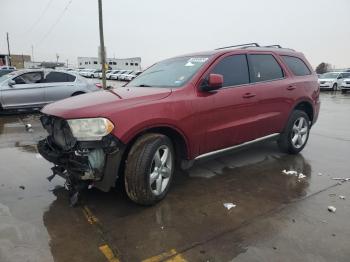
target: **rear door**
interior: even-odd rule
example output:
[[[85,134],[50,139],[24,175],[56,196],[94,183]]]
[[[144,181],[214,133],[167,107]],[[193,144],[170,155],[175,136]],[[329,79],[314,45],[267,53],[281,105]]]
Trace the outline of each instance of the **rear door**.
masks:
[[[256,129],[257,125],[256,118],[256,110],[257,100],[254,86],[250,85],[247,58],[245,54],[238,54],[236,55],[229,55],[219,59],[208,71],[206,77],[210,74],[219,74],[223,75],[224,83],[222,88],[218,90],[210,92],[199,92],[200,99],[197,99],[198,103],[194,104],[194,107],[200,107],[200,112],[199,121],[201,121],[200,126],[206,130],[205,140],[201,146],[200,151],[204,153],[218,150],[256,138]]]
[[[48,73],[45,78],[46,87],[45,94],[45,99],[48,103],[63,99],[69,97],[73,94],[76,78],[76,76],[62,72],[58,72],[55,71]]]
[[[43,82],[43,72],[41,71],[32,72],[24,73],[13,78],[15,82],[12,86],[5,84],[1,87],[3,107],[5,108],[18,107],[26,107],[39,106],[45,103],[44,97],[45,95],[45,90]]]
[[[257,129],[257,133],[258,137],[264,137],[272,134],[281,132],[281,131],[288,116],[290,108],[293,103],[293,90],[295,89],[287,75],[286,71],[273,53],[265,52],[260,52],[258,53],[250,52],[248,57],[251,81],[255,89],[258,99],[258,103],[256,112],[256,116],[258,120]]]

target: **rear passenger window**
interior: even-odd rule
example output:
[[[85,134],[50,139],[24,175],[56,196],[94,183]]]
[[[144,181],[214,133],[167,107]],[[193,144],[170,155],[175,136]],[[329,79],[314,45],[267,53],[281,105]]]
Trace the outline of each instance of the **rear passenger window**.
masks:
[[[58,72],[50,72],[46,77],[45,83],[61,82],[74,82],[76,77],[72,75],[64,73]]]
[[[245,84],[249,83],[249,74],[248,65],[246,57],[246,55],[232,55],[234,56],[229,56],[222,59],[214,68],[211,73],[215,74],[219,74],[223,75],[224,83],[223,82],[223,87]]]
[[[296,76],[301,76],[310,75],[311,73],[311,72],[304,62],[299,58],[290,56],[282,56],[283,60],[284,60],[288,67],[293,73]]]
[[[255,54],[253,55],[249,55],[249,60],[251,79],[252,82],[256,82],[267,81],[271,80],[280,79],[284,77],[284,74],[282,69],[276,60],[272,55],[266,54]]]

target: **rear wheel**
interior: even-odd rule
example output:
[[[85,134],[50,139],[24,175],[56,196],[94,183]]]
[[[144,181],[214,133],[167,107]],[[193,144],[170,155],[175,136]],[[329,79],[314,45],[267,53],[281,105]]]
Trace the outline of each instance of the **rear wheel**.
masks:
[[[136,203],[143,205],[152,205],[163,199],[166,195],[170,187],[173,176],[175,164],[175,157],[173,145],[168,137],[160,134],[146,134],[138,139],[132,147],[128,155],[125,170],[125,177],[124,179],[126,192],[129,198]]]
[[[305,146],[308,140],[310,128],[310,121],[308,115],[304,111],[298,110],[294,110],[290,118],[285,129],[278,140],[278,144],[282,152],[292,154],[296,154],[300,152]]]

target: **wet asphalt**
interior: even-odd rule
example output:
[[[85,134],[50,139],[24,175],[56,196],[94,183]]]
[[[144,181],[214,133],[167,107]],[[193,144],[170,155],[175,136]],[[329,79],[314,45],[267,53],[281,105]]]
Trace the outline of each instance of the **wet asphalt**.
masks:
[[[350,261],[350,181],[342,183],[331,178],[350,177],[350,94],[323,92],[321,96],[322,105],[319,120],[312,129],[307,147],[298,155],[285,155],[280,153],[274,142],[265,142],[198,162],[188,171],[177,171],[174,183],[166,199],[152,207],[140,207],[129,201],[121,189],[106,193],[93,189],[85,193],[82,205],[75,208],[70,207],[63,180],[56,177],[51,183],[46,179],[50,174],[51,165],[36,152],[36,142],[47,135],[39,124],[39,113],[25,113],[0,116],[0,262],[36,261],[86,261],[246,261]],[[282,170],[295,170],[305,178],[284,174]],[[332,213],[327,210],[328,205],[336,207],[336,212]],[[236,206],[228,210],[224,203],[232,203]],[[26,130],[25,124],[32,124],[32,129]]]

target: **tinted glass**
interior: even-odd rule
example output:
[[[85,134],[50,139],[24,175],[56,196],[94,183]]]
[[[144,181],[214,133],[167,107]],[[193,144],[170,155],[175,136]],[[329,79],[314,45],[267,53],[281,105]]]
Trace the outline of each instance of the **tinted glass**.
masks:
[[[299,76],[310,75],[311,73],[307,66],[305,64],[300,58],[288,56],[282,56],[283,59],[289,68],[293,73],[294,75]]]
[[[272,55],[264,54],[258,54],[254,55],[249,55],[249,61],[251,77],[251,81],[254,82],[266,81],[283,78],[284,74],[282,69],[279,65],[276,60]]]
[[[76,77],[72,75],[64,73],[58,72],[50,72],[46,77],[45,83],[61,82],[74,82]]]
[[[234,55],[232,56],[226,57],[221,60],[214,68],[211,72],[211,73],[215,74],[219,74],[223,75],[224,83],[223,82],[223,87],[238,85],[245,84],[249,83],[249,76],[248,65],[246,57],[246,55]]]
[[[33,72],[31,73],[26,73],[19,76],[15,78],[14,77],[14,81],[17,83],[15,84],[26,84],[41,83],[42,81],[42,73],[40,72]]]

